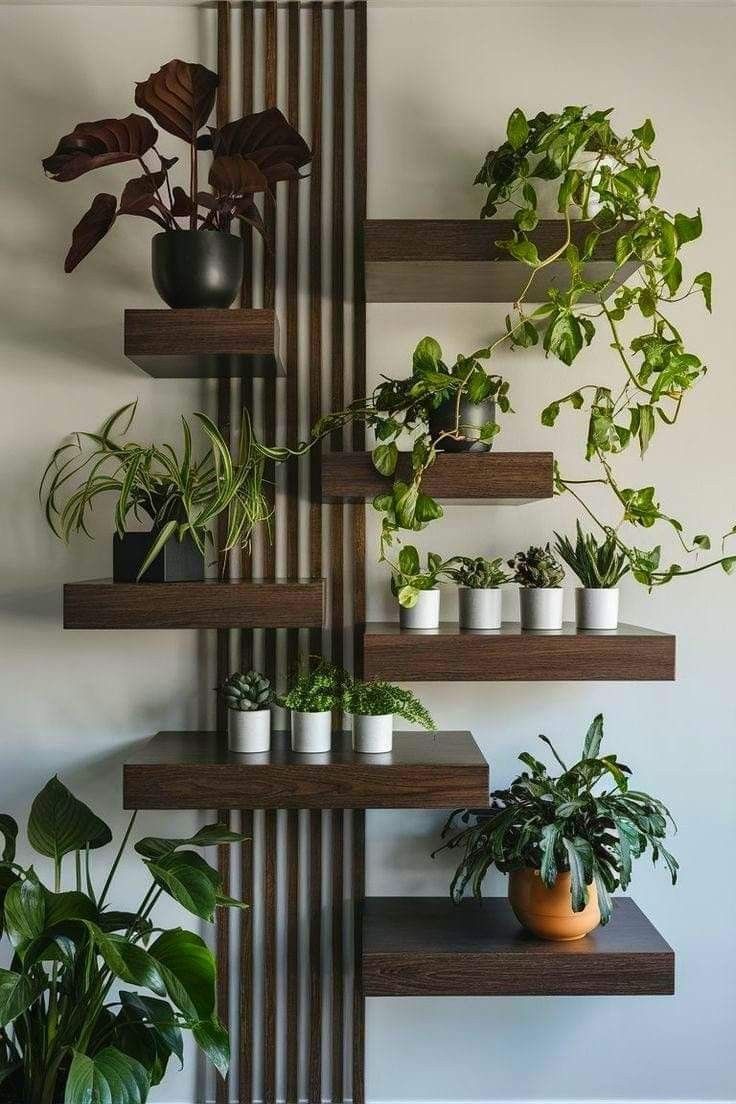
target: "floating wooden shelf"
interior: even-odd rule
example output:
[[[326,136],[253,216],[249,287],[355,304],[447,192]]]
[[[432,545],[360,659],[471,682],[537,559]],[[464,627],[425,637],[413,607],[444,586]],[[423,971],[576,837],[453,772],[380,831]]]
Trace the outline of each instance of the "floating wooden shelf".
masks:
[[[376,302],[514,302],[527,282],[531,269],[495,245],[496,241],[513,238],[514,223],[508,220],[368,220],[365,225],[366,300]],[[593,281],[609,278],[614,268],[616,240],[628,229],[623,222],[599,241],[598,252],[601,259],[585,266],[585,276]],[[541,259],[561,247],[565,240],[565,223],[561,220],[542,220],[529,236],[536,244]],[[536,275],[528,301],[541,302],[551,286],[566,286],[570,269],[563,260],[549,265]],[[572,223],[572,240],[579,248],[590,231],[589,223]],[[623,265],[611,287],[611,293],[636,270],[636,263]]]
[[[673,680],[675,676],[675,636],[624,624],[612,631],[578,631],[574,624],[565,624],[560,632],[521,631],[519,623],[504,623],[501,629],[481,632],[460,629],[456,623],[444,623],[436,630],[401,630],[397,623],[369,623],[365,626],[363,675],[367,679],[389,679],[395,681],[496,681]]]
[[[275,311],[262,309],[169,309],[165,310],[126,310],[124,321],[124,351],[126,356],[150,375],[159,378],[194,378],[284,375],[279,353],[279,326]]]
[[[107,579],[64,584],[64,627],[70,629],[176,629],[321,627],[324,614],[324,584],[322,580],[300,580],[279,579],[268,581],[229,582],[117,583]]]
[[[445,502],[486,503],[520,503],[549,498],[553,495],[553,454],[549,452],[491,452],[484,453],[438,453],[436,460],[423,477],[422,487],[426,493]],[[392,482],[380,475],[374,467],[370,451],[350,453],[327,453],[322,459],[322,495],[325,500],[359,501],[383,493]],[[409,455],[402,453],[397,466],[398,476],[406,475],[410,467]]]
[[[269,753],[248,755],[229,753],[225,737],[211,732],[162,732],[146,743],[124,767],[124,806],[129,809],[290,808],[444,808],[473,805],[488,806],[489,767],[469,732],[394,733],[394,751],[386,755],[358,755],[353,752],[350,733],[333,733],[333,751],[322,756],[291,753],[289,733],[274,733]]]
[[[368,897],[363,908],[362,982],[365,996],[508,995],[671,995],[674,991],[674,952],[630,898],[615,898],[612,921],[579,941],[553,942],[538,939],[521,928],[505,898],[486,898],[482,905],[470,898],[455,906],[447,898],[425,897]]]

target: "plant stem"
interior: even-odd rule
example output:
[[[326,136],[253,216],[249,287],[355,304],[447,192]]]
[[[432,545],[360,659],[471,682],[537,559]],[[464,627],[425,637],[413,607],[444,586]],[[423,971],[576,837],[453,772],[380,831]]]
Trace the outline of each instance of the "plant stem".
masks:
[[[97,903],[99,909],[101,909],[104,902],[118,866],[128,841],[137,816],[137,810],[133,812],[130,819],[125,833],[115,858],[112,865],[107,879],[104,885],[99,899]]]
[[[196,214],[197,210],[197,202],[196,198],[198,190],[198,153],[195,139],[191,144],[190,149],[190,192],[192,205],[192,209],[190,215],[190,230],[197,230]]]

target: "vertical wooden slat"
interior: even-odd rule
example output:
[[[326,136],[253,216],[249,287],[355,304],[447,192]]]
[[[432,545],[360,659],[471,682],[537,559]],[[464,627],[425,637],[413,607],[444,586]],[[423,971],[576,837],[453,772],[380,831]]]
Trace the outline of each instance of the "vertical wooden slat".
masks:
[[[298,1063],[299,1045],[298,1022],[299,994],[298,939],[299,836],[299,813],[295,810],[289,810],[287,814],[287,843],[285,860],[287,864],[287,971],[286,994],[286,1102],[294,1102],[298,1101]]]
[[[365,1098],[364,1071],[365,1057],[365,998],[363,994],[361,974],[362,952],[362,906],[365,894],[365,814],[363,810],[353,811],[352,840],[352,877],[354,964],[352,1030],[353,1086],[352,1099],[354,1104],[364,1104]]]
[[[312,6],[311,97],[312,150],[309,229],[310,285],[310,354],[309,377],[309,425],[314,425],[321,415],[322,395],[322,138],[322,3],[317,0]],[[322,575],[322,523],[320,446],[315,446],[310,455],[310,497],[309,520],[310,574],[314,578]],[[312,630],[310,634],[310,652],[321,653],[321,630]]]
[[[263,957],[264,963],[263,1032],[264,1104],[275,1104],[276,1096],[276,1010],[277,988],[276,939],[277,898],[277,810],[265,810],[264,851],[264,938]]]
[[[310,994],[308,1064],[308,1099],[311,1104],[322,1104],[322,994],[321,963],[321,925],[322,903],[321,885],[322,875],[322,810],[311,809],[309,817],[310,831],[309,911],[309,990]]]
[[[344,1031],[343,1027],[344,1011],[343,925],[344,905],[343,859],[344,851],[344,814],[342,810],[334,810],[332,814],[332,841],[331,852],[332,874],[332,1017],[331,1054],[332,1102],[342,1102],[344,1097]]]
[[[254,104],[254,0],[244,0],[241,18],[241,80],[242,84],[241,105],[243,116],[252,113]],[[243,307],[253,307],[253,230],[247,223],[240,223],[240,230],[243,241],[244,271],[240,300]],[[252,630],[245,629],[240,632],[240,663],[243,671],[249,671],[254,665],[254,636]],[[241,379],[241,405],[252,414],[254,406],[253,375],[249,373]],[[252,558],[250,550],[243,550],[241,557],[241,573],[244,578],[252,578]]]
[[[287,185],[286,320],[286,415],[287,443],[293,445],[299,438],[298,336],[299,332],[298,288],[299,284],[299,180],[290,180]],[[286,466],[286,513],[287,527],[286,540],[287,576],[294,578],[299,576],[299,463],[294,461]],[[290,4],[288,10],[288,117],[291,124],[299,130],[300,108],[300,8],[298,4]],[[299,630],[288,630],[287,635],[287,671],[292,672],[298,662]]]
[[[276,106],[278,62],[278,17],[277,0],[265,0],[264,80],[264,100],[267,108]],[[273,309],[275,304],[276,272],[276,219],[275,202],[266,197],[264,203],[264,221],[266,232],[266,247],[264,251],[263,276],[263,304],[266,309]],[[266,442],[274,442],[277,422],[276,407],[276,379],[272,376],[265,379],[263,387],[263,431]],[[269,678],[276,679],[276,630],[267,629],[263,635],[264,657],[264,669]],[[276,549],[276,531],[273,525],[272,539],[265,539],[263,545],[263,574],[265,578],[275,577]],[[270,463],[267,467],[266,498],[272,513],[275,507],[275,468]]]
[[[216,120],[218,128],[228,122],[230,113],[230,3],[217,2],[217,62],[219,81],[216,103]],[[229,910],[220,909],[217,914],[216,930],[217,984],[217,1003],[219,1017],[225,1027],[230,1028],[229,996],[230,953]],[[231,420],[229,379],[221,379],[218,385],[218,400],[217,423],[227,441],[229,438]],[[219,686],[229,676],[230,630],[220,630],[217,634],[217,680]],[[221,846],[218,850],[218,869],[226,895],[230,893],[230,846]],[[226,530],[226,516],[222,514],[218,521],[218,570],[223,576],[230,570],[227,554],[223,552]],[[226,1104],[228,1097],[228,1080],[218,1077],[216,1083],[216,1104]],[[218,695],[217,715],[218,731],[225,732],[226,712],[224,700]],[[217,816],[223,822],[229,824],[230,819],[228,810],[221,810]]]
[[[240,977],[239,1026],[240,1048],[239,1075],[239,1104],[252,1104],[253,1098],[253,936],[253,840],[254,820],[252,810],[243,810],[241,817],[241,832],[249,838],[241,847],[241,895],[248,907],[241,911],[240,954]]]
[[[354,77],[354,152],[353,184],[354,226],[353,261],[354,268],[353,379],[354,394],[357,398],[366,394],[366,327],[364,259],[364,226],[367,210],[367,13],[365,0],[356,0],[355,14]],[[354,596],[354,656],[356,673],[360,673],[362,666],[362,640],[365,621],[365,507],[360,505],[353,508]],[[365,432],[363,424],[356,421],[353,428],[353,449],[360,450],[365,447]]]

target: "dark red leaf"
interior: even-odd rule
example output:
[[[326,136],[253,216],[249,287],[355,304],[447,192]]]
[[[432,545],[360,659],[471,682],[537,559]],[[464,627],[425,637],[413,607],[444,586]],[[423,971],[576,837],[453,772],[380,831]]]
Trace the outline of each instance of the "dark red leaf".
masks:
[[[158,133],[149,120],[141,115],[131,114],[123,119],[106,119],[78,124],[71,133],[61,138],[54,153],[42,161],[43,169],[56,181],[69,181],[99,167],[139,159],[156,143]]]
[[[161,164],[162,169],[167,172],[179,161],[179,157],[164,157],[159,154],[159,157]]]
[[[245,200],[236,206],[234,213],[240,220],[251,226],[260,233],[268,246],[266,228],[259,210],[255,203]]]
[[[73,230],[72,243],[66,258],[64,268],[67,273],[72,272],[80,262],[96,245],[107,233],[115,221],[117,204],[115,196],[101,192],[94,199],[90,207]]]
[[[214,131],[213,128],[209,128],[209,131],[198,136],[196,143],[197,150],[206,151],[212,150],[213,146]]]
[[[187,217],[193,212],[194,206],[189,195],[179,186],[173,187],[173,197],[172,214],[176,217]]]
[[[166,175],[164,171],[154,172],[131,180],[126,184],[122,194],[118,214],[139,214],[148,210],[156,204],[156,191],[164,182]]]
[[[189,143],[193,142],[212,111],[219,78],[215,73],[201,65],[174,59],[149,76],[147,80],[136,84],[135,101],[137,106],[149,113],[163,129]]]
[[[268,181],[255,162],[240,156],[219,156],[214,159],[209,174],[209,182],[218,196],[236,196],[251,195],[256,192],[262,192],[268,189]]]
[[[262,112],[253,114],[228,124],[215,133],[213,147],[216,158],[239,156],[255,163],[270,183],[295,177],[299,168],[309,163],[312,157],[309,147],[298,132],[277,108],[270,108]]]

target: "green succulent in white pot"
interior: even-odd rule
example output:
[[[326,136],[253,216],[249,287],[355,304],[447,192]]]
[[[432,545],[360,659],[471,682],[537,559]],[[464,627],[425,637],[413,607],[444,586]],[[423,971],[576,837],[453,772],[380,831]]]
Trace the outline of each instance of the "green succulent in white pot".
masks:
[[[455,566],[448,569],[447,574],[458,586],[459,622],[460,628],[471,630],[487,630],[500,628],[502,615],[501,586],[510,581],[511,577],[503,567],[501,558],[471,557],[462,556],[455,559]]]
[[[256,753],[269,751],[270,745],[271,721],[271,705],[274,700],[274,692],[270,680],[256,671],[250,671],[246,673],[235,673],[228,678],[221,689],[222,696],[228,709],[228,742],[230,750],[237,753]]]
[[[514,579],[519,585],[521,630],[549,631],[560,630],[562,626],[563,610],[563,592],[560,585],[565,577],[565,570],[555,557],[548,542],[544,547],[532,546],[525,552],[520,551],[508,563],[514,572]]]
[[[555,533],[555,550],[582,583],[575,591],[576,617],[577,628],[585,630],[611,630],[617,628],[619,616],[619,581],[630,571],[630,563],[625,553],[620,549],[614,530],[609,531],[601,541],[592,533],[584,533],[578,520],[576,524],[576,538],[574,543],[568,538]]]

